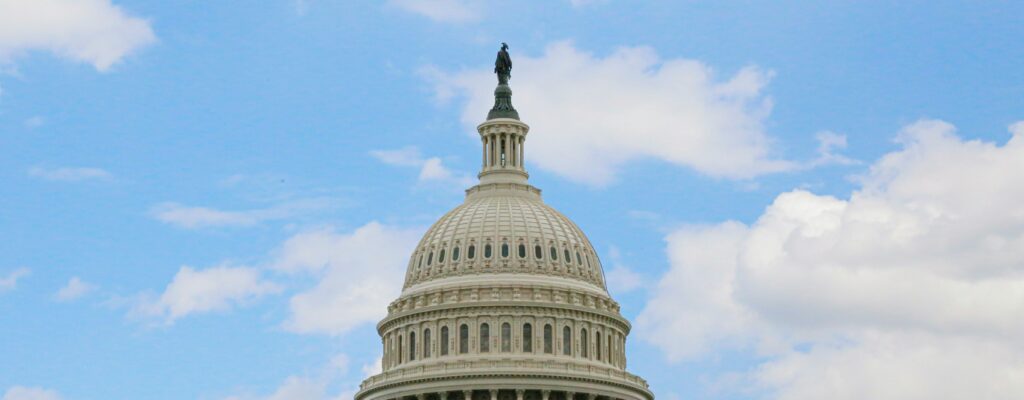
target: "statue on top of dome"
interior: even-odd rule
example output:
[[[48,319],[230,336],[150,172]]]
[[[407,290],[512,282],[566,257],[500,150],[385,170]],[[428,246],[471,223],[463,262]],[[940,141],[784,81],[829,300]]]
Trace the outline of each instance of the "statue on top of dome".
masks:
[[[497,54],[494,71],[497,74],[499,85],[507,85],[510,75],[512,64],[509,54],[507,50],[509,47],[506,42],[502,42],[502,46]]]

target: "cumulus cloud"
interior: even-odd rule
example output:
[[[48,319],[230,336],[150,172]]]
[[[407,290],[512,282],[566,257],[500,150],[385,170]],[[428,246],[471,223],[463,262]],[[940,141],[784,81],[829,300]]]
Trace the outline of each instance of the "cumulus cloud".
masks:
[[[2,400],[60,400],[61,396],[56,391],[37,387],[31,387],[15,386],[8,389],[4,394]]]
[[[220,266],[200,270],[187,266],[182,266],[161,295],[155,299],[144,299],[136,306],[135,313],[145,316],[163,318],[167,324],[187,315],[229,310],[236,306],[249,303],[265,295],[281,292],[280,286],[261,277],[261,273],[256,268]]]
[[[29,176],[49,181],[77,182],[91,180],[109,180],[113,179],[113,175],[104,169],[92,167],[66,167],[48,168],[36,166],[29,169],[28,174]]]
[[[285,219],[307,212],[331,207],[335,200],[327,198],[314,198],[283,203],[271,207],[259,209],[235,211],[221,210],[199,206],[188,206],[173,202],[165,202],[153,206],[150,211],[151,216],[162,222],[182,228],[191,229],[218,227],[239,227],[252,226],[267,221]]]
[[[525,154],[532,164],[575,181],[596,185],[610,184],[625,164],[638,159],[653,159],[696,170],[709,176],[733,179],[745,179],[768,173],[793,169],[796,165],[773,156],[772,140],[762,126],[771,109],[771,101],[763,92],[773,74],[753,66],[747,67],[722,80],[711,67],[694,59],[662,59],[649,47],[623,47],[604,57],[581,51],[568,41],[550,44],[539,58],[516,54],[511,85],[514,91],[513,99],[523,119],[532,126]],[[475,126],[483,120],[493,103],[494,76],[490,69],[468,70],[451,73],[428,67],[422,73],[434,83],[438,98],[444,102],[456,96],[465,98],[461,119],[468,131],[475,135]]]
[[[77,277],[72,277],[67,284],[58,290],[54,296],[56,300],[64,302],[78,299],[96,289],[95,285],[86,282]]]
[[[386,3],[392,7],[423,16],[438,22],[447,22],[451,23],[468,22],[479,20],[482,17],[483,5],[480,1],[468,0],[390,0]]]
[[[371,156],[386,164],[403,167],[411,167],[419,169],[418,182],[422,183],[429,182],[448,182],[463,186],[468,186],[472,184],[472,179],[466,174],[453,171],[444,165],[442,159],[438,157],[431,157],[427,158],[421,155],[419,149],[413,146],[410,146],[399,149],[391,150],[376,150],[370,152]]]
[[[667,237],[671,266],[636,322],[640,336],[662,348],[671,360],[695,359],[721,348],[751,349],[766,360],[748,375],[782,399],[916,399],[961,398],[1012,399],[1024,397],[1024,277],[1024,133],[1024,122],[1011,125],[1012,137],[1003,145],[958,137],[952,124],[926,119],[905,127],[897,137],[902,148],[879,159],[859,178],[860,188],[844,199],[797,190],[779,195],[752,226],[730,221],[712,226],[682,228]]]
[[[45,51],[61,57],[90,64],[99,71],[105,71],[132,52],[154,42],[155,36],[148,21],[128,14],[108,0],[0,0],[0,62],[9,62],[18,54],[33,51]]]
[[[19,280],[29,275],[31,271],[27,268],[22,267],[14,270],[9,273],[5,276],[0,278],[0,293],[1,293],[15,289]]]
[[[280,249],[274,268],[284,273],[313,275],[318,281],[315,286],[290,298],[291,315],[285,325],[291,331],[302,333],[342,334],[362,324],[376,322],[383,317],[389,302],[399,295],[407,260],[423,230],[417,229],[404,229],[371,222],[349,233],[338,233],[332,230],[321,230],[302,233],[289,238]]]

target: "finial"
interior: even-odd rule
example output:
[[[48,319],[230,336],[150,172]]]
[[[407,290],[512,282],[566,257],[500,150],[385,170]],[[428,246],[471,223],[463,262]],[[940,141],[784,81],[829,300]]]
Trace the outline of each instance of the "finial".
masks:
[[[494,92],[495,96],[495,104],[488,114],[488,119],[505,118],[519,119],[518,113],[512,105],[511,100],[512,91],[508,85],[512,67],[512,62],[508,52],[509,45],[502,41],[501,46],[496,58],[494,71],[497,75],[498,79],[498,85]]]

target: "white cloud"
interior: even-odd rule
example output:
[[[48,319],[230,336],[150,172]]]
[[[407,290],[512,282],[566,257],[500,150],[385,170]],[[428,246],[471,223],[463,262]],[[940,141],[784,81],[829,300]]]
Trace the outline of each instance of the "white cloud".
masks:
[[[797,190],[779,195],[756,222],[749,226],[734,222],[681,229],[667,237],[671,267],[636,322],[640,336],[662,348],[671,360],[695,359],[720,349],[753,349],[766,360],[749,375],[778,399],[917,399],[968,398],[1009,399],[1024,398],[1024,278],[1024,134],[1024,122],[1011,125],[1012,138],[1004,145],[956,137],[953,126],[940,121],[921,121],[904,128],[897,139],[904,148],[881,157],[859,180],[861,187],[846,200]]]
[[[418,148],[410,146],[404,148],[393,150],[376,150],[370,152],[370,155],[387,164],[402,167],[413,167],[419,169],[418,183],[433,182],[449,182],[457,185],[468,186],[472,184],[472,180],[466,173],[457,173],[444,166],[442,159],[438,157],[423,158]]]
[[[2,400],[60,400],[61,396],[56,391],[42,388],[32,387],[15,386],[8,389],[4,394]]]
[[[285,219],[290,218],[302,213],[331,207],[335,200],[327,198],[314,198],[283,203],[272,207],[260,209],[236,211],[229,211],[197,206],[187,206],[172,202],[159,203],[150,210],[150,214],[159,221],[187,229],[194,229],[216,227],[236,227],[253,226],[265,221]]]
[[[28,170],[28,175],[32,177],[39,178],[44,180],[53,181],[76,182],[90,180],[109,180],[113,179],[113,175],[104,169],[91,167],[69,167],[47,168],[46,167],[33,167]]]
[[[418,14],[438,22],[467,22],[479,20],[482,16],[483,6],[480,1],[468,0],[389,0],[387,4],[407,12]]]
[[[13,57],[21,53],[32,51],[46,51],[65,58],[93,65],[97,70],[104,71],[130,53],[155,41],[155,37],[148,21],[128,15],[119,7],[106,0],[0,0],[0,62],[10,62]]]
[[[34,116],[25,120],[23,124],[26,128],[31,129],[39,128],[45,124],[46,120],[41,116]]]
[[[835,151],[847,148],[847,137],[844,135],[829,131],[817,132],[815,136],[819,144],[817,150],[818,157],[806,165],[807,169],[823,165],[835,164],[840,165],[851,165],[860,164],[860,162],[838,153]]]
[[[514,55],[515,66],[512,73],[513,101],[525,122],[531,124],[531,134],[525,153],[531,163],[575,181],[596,185],[612,183],[623,165],[638,159],[654,159],[693,169],[710,176],[740,179],[796,168],[795,164],[774,158],[771,138],[764,132],[763,123],[771,109],[771,101],[763,92],[772,74],[755,67],[748,67],[725,79],[719,79],[710,67],[698,61],[683,59],[662,59],[649,47],[620,48],[604,58],[583,52],[567,41],[548,45],[542,57]],[[483,120],[493,103],[494,75],[489,69],[444,73],[428,67],[422,73],[435,82],[437,96],[443,101],[455,96],[465,96],[467,100],[461,117],[465,127],[475,135],[475,126]]]
[[[147,316],[163,318],[166,323],[172,323],[177,319],[192,314],[229,310],[233,307],[251,302],[267,294],[278,293],[281,289],[278,285],[262,278],[260,272],[253,268],[220,266],[199,270],[183,265],[158,299],[145,299],[136,306],[135,312]]]
[[[620,294],[630,292],[641,287],[643,283],[643,279],[641,275],[626,267],[621,265],[614,265],[606,274],[606,279],[609,289],[612,293]]]
[[[95,289],[95,285],[83,281],[78,277],[72,277],[65,286],[59,289],[55,295],[55,299],[59,301],[69,301],[77,299],[87,294]]]
[[[301,333],[322,333],[336,335],[344,333],[359,325],[376,322],[384,316],[387,306],[400,292],[406,262],[422,232],[420,229],[402,229],[371,222],[350,233],[337,233],[331,230],[321,230],[298,234],[287,240],[280,250],[274,268],[282,272],[311,274],[319,279],[317,285],[290,298],[291,316],[285,325],[290,330]]]
[[[27,268],[22,267],[12,271],[5,277],[0,278],[0,293],[12,290],[16,288],[18,280],[29,275],[32,272]]]

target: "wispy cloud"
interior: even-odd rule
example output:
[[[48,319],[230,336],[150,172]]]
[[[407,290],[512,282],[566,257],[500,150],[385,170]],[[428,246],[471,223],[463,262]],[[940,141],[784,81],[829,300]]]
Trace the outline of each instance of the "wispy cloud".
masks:
[[[387,4],[392,7],[423,16],[435,21],[452,23],[461,22],[469,22],[478,20],[482,17],[484,7],[482,2],[474,0],[389,0]]]
[[[30,269],[24,267],[16,269],[0,279],[0,293],[1,293],[15,289],[19,280],[27,276],[31,273]]]
[[[61,400],[62,398],[59,393],[54,390],[36,387],[13,386],[4,393],[2,400]]]
[[[205,269],[197,269],[187,266],[182,266],[160,296],[156,298],[142,296],[133,309],[133,315],[160,318],[169,324],[187,315],[229,310],[236,306],[246,304],[268,294],[280,292],[282,287],[263,278],[258,269],[247,267],[218,266]]]
[[[57,301],[66,302],[80,298],[93,291],[97,287],[94,285],[86,282],[77,277],[72,277],[65,286],[59,289],[54,296]]]
[[[173,202],[160,203],[151,208],[150,214],[159,221],[183,228],[190,229],[217,227],[239,227],[252,226],[266,221],[286,219],[308,212],[330,208],[337,203],[336,199],[330,198],[312,198],[308,199],[287,202],[267,208],[237,211],[218,210],[213,208],[198,206],[188,206]]]
[[[419,168],[418,182],[439,181],[447,181],[452,182],[461,186],[468,186],[472,184],[472,180],[468,174],[456,172],[446,167],[440,157],[432,157],[426,158],[422,156],[418,148],[411,146],[399,149],[391,150],[379,150],[371,151],[370,154],[382,162],[391,165],[403,167]]]
[[[91,180],[113,180],[113,174],[101,168],[89,167],[63,167],[49,168],[37,166],[29,169],[28,174],[29,176],[45,180],[52,181],[77,182]]]

